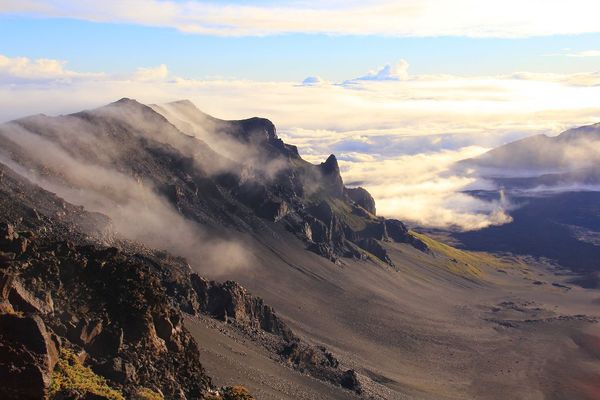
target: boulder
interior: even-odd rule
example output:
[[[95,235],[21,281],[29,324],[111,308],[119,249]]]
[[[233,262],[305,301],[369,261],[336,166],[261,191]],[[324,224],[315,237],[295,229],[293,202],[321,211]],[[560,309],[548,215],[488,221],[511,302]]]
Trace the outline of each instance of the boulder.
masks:
[[[342,376],[340,382],[341,386],[345,388],[356,392],[360,394],[362,391],[362,386],[359,380],[357,373],[353,370],[347,370]]]
[[[3,223],[0,223],[0,241],[11,241],[15,239],[15,238],[19,236],[17,235],[13,225],[5,222],[1,222]]]
[[[4,273],[0,273],[0,300],[7,300],[9,294],[12,289],[12,285],[14,281],[14,274]]]
[[[85,321],[82,325],[79,337],[80,340],[83,345],[87,345],[91,343],[101,333],[103,329],[103,325],[102,321]]]
[[[111,380],[122,384],[128,382],[134,382],[137,377],[136,371],[133,365],[118,357],[116,357],[103,363],[96,365],[92,368],[94,372]]]
[[[46,329],[44,323],[39,316],[32,316],[22,317],[11,314],[2,314],[0,318],[0,383],[0,399],[19,399],[23,400],[44,398],[51,379],[51,374],[58,360],[59,354],[59,344]]]
[[[20,281],[15,279],[12,283],[8,298],[10,302],[16,310],[28,313],[48,314],[54,312],[54,306],[52,298],[49,293],[45,293],[44,299],[40,299],[26,289],[24,287]]]

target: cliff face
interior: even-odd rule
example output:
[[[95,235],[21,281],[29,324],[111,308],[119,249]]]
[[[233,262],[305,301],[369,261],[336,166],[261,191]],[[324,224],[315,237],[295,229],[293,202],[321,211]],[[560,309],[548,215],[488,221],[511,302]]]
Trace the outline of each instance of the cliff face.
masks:
[[[274,232],[274,224],[287,228],[313,252],[341,264],[344,257],[378,260],[394,266],[382,242],[394,240],[427,250],[401,223],[375,216],[375,202],[365,189],[346,189],[334,154],[318,166],[302,160],[296,148],[281,141],[271,121],[260,118],[225,122],[201,113],[189,101],[149,107],[127,98],[104,107],[60,117],[34,116],[0,126],[0,374],[3,382],[11,382],[0,388],[1,397],[11,399],[38,398],[49,393],[60,398],[85,398],[87,392],[70,388],[59,374],[74,368],[95,383],[90,393],[130,397],[146,389],[170,399],[203,398],[214,388],[202,366],[197,344],[184,326],[184,316],[207,316],[237,327],[266,348],[284,364],[323,380],[358,392],[362,390],[355,373],[345,367],[326,349],[303,342],[264,300],[253,296],[236,282],[212,283],[193,273],[183,256],[202,265],[212,236],[230,230],[256,235]]]
[[[196,344],[184,328],[181,308],[168,293],[168,288],[162,274],[172,275],[176,267],[139,254],[125,253],[116,248],[99,247],[89,244],[76,244],[66,238],[62,241],[39,239],[32,232],[22,232],[3,242],[1,249],[6,260],[0,272],[2,284],[2,306],[6,313],[1,316],[0,332],[4,354],[14,357],[4,358],[0,370],[5,382],[12,382],[0,389],[4,398],[42,398],[53,379],[53,370],[61,352],[72,351],[97,374],[108,379],[113,387],[119,389],[127,396],[131,396],[137,389],[146,388],[162,393],[169,398],[200,398],[208,389],[211,383],[201,365]],[[14,251],[21,235],[29,237],[27,244]],[[22,370],[14,371],[14,359],[26,364]],[[14,327],[20,327],[17,336]]]
[[[391,237],[387,235],[385,219],[376,217],[375,201],[365,188],[345,188],[336,157],[332,154],[321,164],[313,165],[302,160],[294,146],[287,145],[278,137],[271,121],[258,118],[240,121],[223,121],[208,117],[187,101],[152,107],[185,133],[205,138],[209,144],[215,139],[206,130],[217,132],[221,137],[232,138],[245,144],[246,157],[239,162],[240,171],[252,171],[237,177],[227,189],[239,201],[252,209],[257,216],[284,225],[306,243],[308,249],[336,262],[342,257],[363,259],[375,257],[387,263],[392,264],[384,248],[377,242],[391,240],[413,244],[420,249],[426,249],[425,245],[407,231],[398,231]]]
[[[293,368],[301,369],[319,379],[357,391],[361,385],[347,383],[347,373],[326,349],[304,343],[276,313],[274,309],[233,281],[221,283],[206,280],[194,273],[184,259],[119,238],[111,232],[111,223],[106,217],[85,211],[31,184],[2,165],[2,202],[0,230],[0,378],[4,384],[0,388],[0,397],[7,399],[38,399],[42,397],[80,399],[103,395],[107,398],[132,398],[145,391],[170,399],[189,399],[212,398],[217,392],[202,365],[197,343],[184,326],[184,316],[205,315],[233,325],[267,348],[284,363]],[[86,382],[72,382],[75,375]]]

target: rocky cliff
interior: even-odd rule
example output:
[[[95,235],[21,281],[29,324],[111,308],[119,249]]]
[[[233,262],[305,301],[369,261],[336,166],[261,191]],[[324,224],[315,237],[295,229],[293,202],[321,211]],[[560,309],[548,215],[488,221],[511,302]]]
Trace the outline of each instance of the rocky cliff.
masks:
[[[171,399],[207,398],[219,394],[202,366],[197,344],[184,325],[185,316],[204,315],[235,327],[269,350],[282,364],[358,393],[362,390],[357,375],[325,348],[304,342],[262,299],[255,297],[235,282],[211,282],[194,273],[183,255],[197,266],[203,263],[204,242],[226,230],[255,235],[274,234],[276,225],[284,227],[304,243],[307,249],[342,265],[345,257],[393,264],[386,250],[385,241],[406,242],[425,252],[428,248],[399,222],[376,216],[374,200],[364,188],[346,189],[334,154],[317,166],[302,160],[296,148],[281,141],[272,122],[261,118],[225,122],[202,113],[188,102],[149,107],[127,98],[104,107],[61,117],[35,116],[0,125],[0,359],[1,397],[9,399],[58,398],[134,398],[143,392]]]

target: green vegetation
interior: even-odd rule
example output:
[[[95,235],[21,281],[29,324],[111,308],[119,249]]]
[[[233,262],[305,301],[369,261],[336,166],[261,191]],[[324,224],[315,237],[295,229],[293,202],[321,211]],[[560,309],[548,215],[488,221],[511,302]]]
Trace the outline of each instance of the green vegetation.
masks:
[[[147,388],[140,388],[138,390],[133,397],[133,400],[164,400],[164,397],[159,393],[153,391]]]
[[[23,317],[24,314],[20,311],[18,311],[14,310],[14,309],[10,303],[6,302],[0,302],[0,314],[6,314],[15,315],[21,317]]]
[[[76,392],[82,394],[88,393],[101,396],[111,400],[126,400],[121,392],[110,387],[104,378],[94,373],[91,369],[84,367],[73,352],[64,348],[61,352],[60,358],[53,372],[52,379],[47,398],[51,400],[62,392]]]
[[[411,231],[410,234],[421,240],[428,246],[431,251],[448,259],[447,268],[452,272],[460,275],[467,276],[480,277],[482,273],[481,267],[485,266],[500,269],[512,269],[525,266],[522,264],[517,264],[509,263],[488,253],[472,252],[463,251],[437,241],[425,235]]]

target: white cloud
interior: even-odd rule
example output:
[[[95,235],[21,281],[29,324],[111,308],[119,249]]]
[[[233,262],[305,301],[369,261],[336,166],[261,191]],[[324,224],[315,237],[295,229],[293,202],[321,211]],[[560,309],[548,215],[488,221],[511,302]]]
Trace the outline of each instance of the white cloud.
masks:
[[[57,80],[85,78],[100,78],[105,74],[82,73],[71,71],[65,68],[66,62],[64,61],[43,58],[34,60],[24,57],[19,57],[11,58],[0,54],[0,81],[4,82],[9,81],[13,82],[27,80]]]
[[[570,57],[600,57],[600,50],[586,50],[588,51],[583,51],[575,53],[571,53],[567,54],[566,55]]]
[[[436,227],[453,227],[466,230],[479,229],[492,225],[508,223],[511,219],[507,212],[510,205],[506,202],[494,201],[490,202],[477,199],[461,192],[478,186],[483,188],[486,182],[478,182],[476,178],[468,176],[458,176],[453,174],[451,168],[456,161],[480,155],[488,149],[477,146],[470,146],[453,150],[447,150],[386,158],[353,157],[340,160],[341,170],[346,182],[356,182],[367,189],[376,198],[378,214],[422,225]]]
[[[52,60],[34,60],[0,57],[0,75],[4,84],[0,85],[0,121],[36,113],[58,114],[99,106],[123,97],[135,98],[144,103],[158,103],[189,98],[202,110],[217,117],[231,119],[259,116],[270,118],[276,124],[279,134],[289,143],[298,145],[302,156],[312,162],[321,162],[331,153],[338,154],[346,182],[360,184],[372,191],[382,214],[429,224],[446,225],[455,222],[465,229],[506,221],[505,205],[480,201],[460,193],[465,188],[481,183],[468,176],[454,175],[449,171],[452,163],[459,159],[477,154],[485,149],[532,134],[557,133],[571,127],[600,121],[600,75],[596,73],[566,74],[541,74],[521,73],[504,76],[461,77],[448,75],[415,75],[402,80],[354,81],[354,85],[342,85],[324,82],[308,88],[295,82],[272,82],[240,80],[191,80],[169,75],[167,66],[141,69],[125,75],[93,74],[68,70],[63,62]]]
[[[168,77],[169,73],[167,66],[164,64],[162,64],[157,67],[153,68],[138,68],[132,76],[133,81],[134,80],[148,82],[165,80]]]
[[[64,17],[103,22],[117,22],[174,28],[184,32],[227,36],[264,35],[287,33],[310,33],[403,36],[521,37],[599,32],[600,26],[597,21],[600,4],[595,0],[572,0],[568,2],[557,0],[530,0],[525,2],[520,0],[489,1],[473,0],[408,0],[400,2],[392,0],[347,1],[324,0],[318,3],[290,1],[258,5],[208,1],[130,0],[79,1],[75,0],[5,0],[0,3],[0,12],[52,17]]]
[[[355,79],[357,80],[387,81],[404,80],[408,78],[408,72],[409,64],[406,60],[402,60],[395,64],[388,64],[378,70],[371,71],[366,75]]]
[[[554,54],[550,54],[550,56],[561,56],[577,58],[579,58],[600,57],[600,50],[584,50],[586,51],[573,52],[569,52]]]

